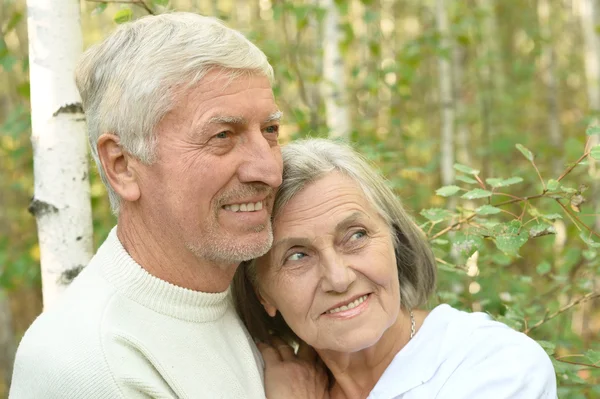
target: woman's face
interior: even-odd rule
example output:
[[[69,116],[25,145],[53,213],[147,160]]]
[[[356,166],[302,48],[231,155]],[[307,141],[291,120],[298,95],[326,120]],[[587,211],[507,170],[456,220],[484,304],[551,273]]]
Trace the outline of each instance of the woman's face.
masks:
[[[400,309],[399,284],[391,230],[370,204],[357,184],[335,171],[306,187],[288,202],[274,221],[274,244],[270,252],[257,261],[260,300],[269,315],[274,316],[278,310],[287,323],[300,338],[315,348],[347,352],[355,352],[374,345],[398,317]]]

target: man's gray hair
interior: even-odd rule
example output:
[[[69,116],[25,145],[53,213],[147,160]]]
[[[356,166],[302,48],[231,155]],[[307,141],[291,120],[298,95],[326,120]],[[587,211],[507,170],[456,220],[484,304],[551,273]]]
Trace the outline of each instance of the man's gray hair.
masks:
[[[104,132],[117,135],[123,148],[144,163],[149,164],[155,160],[156,139],[155,128],[164,116],[172,109],[176,91],[190,87],[201,79],[213,68],[222,69],[231,80],[242,75],[253,73],[265,76],[273,83],[273,70],[264,53],[240,33],[225,26],[219,20],[190,13],[169,13],[156,16],[149,16],[119,26],[117,30],[102,42],[88,49],[81,58],[75,72],[77,86],[81,95],[86,116],[91,151],[103,182],[107,188],[113,213],[119,213],[120,198],[110,186],[98,157],[97,140]]]
[[[385,178],[365,159],[348,145],[323,139],[309,139],[290,143],[282,148],[283,164],[283,182],[276,195],[273,212],[273,218],[277,217],[288,202],[306,186],[333,172],[338,172],[356,182],[379,215],[386,221],[393,235],[400,288],[402,308],[411,309],[423,305],[434,290],[436,281],[436,265],[435,258],[426,238],[422,232],[404,209],[399,199],[390,188]],[[258,284],[254,262],[239,266],[234,280],[233,291],[238,312],[252,335],[256,338],[264,341],[269,339],[269,331],[287,340],[297,342],[298,338],[287,325],[279,313],[273,319],[267,315],[255,294]]]

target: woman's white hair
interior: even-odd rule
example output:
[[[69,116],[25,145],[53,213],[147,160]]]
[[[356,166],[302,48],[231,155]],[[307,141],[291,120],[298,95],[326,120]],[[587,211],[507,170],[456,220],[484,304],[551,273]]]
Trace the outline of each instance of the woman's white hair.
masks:
[[[273,219],[277,218],[281,211],[290,200],[308,185],[335,171],[348,177],[358,185],[372,206],[387,223],[393,236],[400,288],[402,307],[410,309],[423,305],[435,288],[436,278],[436,264],[434,255],[424,235],[404,209],[399,199],[390,188],[385,178],[365,159],[348,145],[324,139],[309,139],[292,142],[282,148],[283,164],[283,182],[276,195],[273,211]],[[260,340],[268,340],[270,333],[274,333],[290,342],[298,342],[298,338],[285,322],[279,313],[272,318],[266,314],[255,293],[258,283],[254,261],[239,266],[234,278],[233,291],[237,310],[253,337]]]
[[[120,198],[110,186],[98,157],[97,140],[104,132],[117,135],[123,148],[144,163],[149,164],[155,160],[156,136],[154,130],[163,117],[172,109],[176,90],[192,86],[203,78],[213,68],[222,69],[231,80],[246,74],[258,74],[267,77],[273,83],[273,70],[265,54],[240,33],[225,26],[219,20],[190,13],[169,13],[156,16],[149,16],[122,25],[104,41],[88,49],[81,58],[75,72],[77,86],[81,95],[86,116],[91,151],[103,182],[107,188],[113,213],[118,215]]]

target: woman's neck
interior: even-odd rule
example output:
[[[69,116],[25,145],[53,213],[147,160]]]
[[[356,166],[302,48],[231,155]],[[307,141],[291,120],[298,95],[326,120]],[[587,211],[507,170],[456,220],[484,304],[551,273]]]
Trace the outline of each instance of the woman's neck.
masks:
[[[375,345],[357,352],[341,352],[326,350],[317,350],[319,355],[332,374],[335,381],[330,391],[331,399],[344,398],[366,398],[398,352],[410,341],[411,323],[409,312],[403,309],[399,314],[394,324],[387,329]]]

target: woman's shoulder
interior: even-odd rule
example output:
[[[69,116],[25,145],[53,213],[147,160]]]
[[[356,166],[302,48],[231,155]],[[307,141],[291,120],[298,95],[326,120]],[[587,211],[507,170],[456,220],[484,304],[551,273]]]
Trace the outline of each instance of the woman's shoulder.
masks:
[[[512,397],[527,397],[542,398],[555,397],[556,387],[555,374],[550,358],[536,341],[500,322],[494,320],[487,314],[478,312],[472,313],[461,311],[446,305],[442,305],[432,311],[428,317],[432,317],[430,327],[435,327],[427,334],[440,334],[439,359],[440,371],[447,376],[447,380],[441,387],[443,391],[452,392],[473,389],[464,393],[479,394],[491,387],[496,387]],[[468,380],[472,382],[465,385]]]

